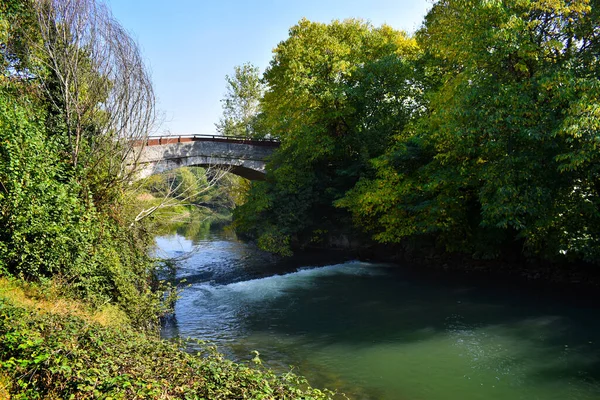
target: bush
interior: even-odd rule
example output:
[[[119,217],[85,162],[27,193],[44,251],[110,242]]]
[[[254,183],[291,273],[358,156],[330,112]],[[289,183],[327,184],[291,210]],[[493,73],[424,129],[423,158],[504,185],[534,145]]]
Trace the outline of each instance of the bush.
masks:
[[[327,399],[334,395],[330,391],[311,388],[304,379],[291,373],[279,376],[261,367],[254,368],[226,360],[211,347],[205,346],[202,352],[194,355],[184,351],[185,342],[167,342],[127,328],[103,327],[78,316],[51,314],[38,314],[16,306],[4,298],[0,298],[0,365],[8,385],[7,390],[14,399],[69,398],[74,399],[97,398],[127,399],[131,398],[150,399]]]
[[[108,211],[100,211],[95,207],[92,194],[83,180],[75,176],[70,166],[61,155],[60,147],[44,126],[44,110],[26,96],[19,97],[9,89],[0,87],[0,227],[0,275],[16,276],[22,279],[36,281],[58,278],[65,283],[81,298],[86,298],[101,304],[108,302],[118,303],[139,326],[155,326],[163,307],[161,291],[151,292],[154,265],[147,254],[150,235],[131,228],[116,199]]]

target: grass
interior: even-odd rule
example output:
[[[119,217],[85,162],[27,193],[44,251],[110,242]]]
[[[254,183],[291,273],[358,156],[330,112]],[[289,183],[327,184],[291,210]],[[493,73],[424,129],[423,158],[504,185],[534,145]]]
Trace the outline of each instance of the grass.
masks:
[[[0,284],[0,399],[230,399],[330,399],[334,394],[330,391],[311,388],[303,378],[290,373],[278,375],[260,365],[260,359],[253,365],[235,363],[226,359],[211,346],[204,346],[202,351],[196,354],[186,353],[186,342],[168,342],[151,335],[133,330],[116,308],[108,306],[96,308],[64,296],[60,284],[35,285],[2,278]]]
[[[0,296],[14,306],[32,310],[41,315],[46,314],[53,314],[78,317],[89,323],[96,323],[102,326],[122,327],[129,325],[129,319],[121,309],[112,304],[106,304],[100,307],[93,307],[81,301],[70,298],[64,286],[56,281],[49,281],[44,284],[34,284],[14,279],[0,277]]]

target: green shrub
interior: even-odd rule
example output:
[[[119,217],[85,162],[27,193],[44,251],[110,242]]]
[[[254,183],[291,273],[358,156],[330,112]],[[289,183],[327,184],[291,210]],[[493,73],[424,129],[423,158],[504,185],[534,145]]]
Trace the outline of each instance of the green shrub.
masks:
[[[205,346],[200,354],[191,354],[184,351],[185,343],[164,341],[129,329],[106,328],[86,321],[78,317],[53,314],[40,315],[12,305],[5,299],[0,298],[0,366],[9,381],[9,391],[13,399],[69,398],[74,399],[96,398],[113,399],[289,399],[327,399],[333,397],[333,392],[311,388],[304,379],[291,373],[279,376],[259,366],[255,368],[226,360],[211,347]]]
[[[139,326],[154,326],[162,309],[162,292],[151,292],[154,265],[146,252],[151,241],[149,234],[130,225],[119,207],[119,199],[114,199],[108,212],[98,210],[94,204],[92,192],[86,188],[85,179],[76,176],[64,158],[54,136],[48,133],[44,125],[44,112],[33,100],[17,95],[7,88],[0,88],[0,243],[0,274],[37,281],[59,277],[78,296],[102,304],[108,302],[118,303]]]

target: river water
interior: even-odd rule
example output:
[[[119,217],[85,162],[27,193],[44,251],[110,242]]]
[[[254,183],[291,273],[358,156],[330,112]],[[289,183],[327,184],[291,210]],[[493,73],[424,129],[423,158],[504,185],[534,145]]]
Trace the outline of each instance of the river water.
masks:
[[[264,364],[281,372],[292,370],[307,377],[313,386],[325,387],[345,393],[352,399],[429,400],[552,400],[600,399],[600,325],[597,303],[508,283],[493,283],[448,276],[431,277],[400,266],[353,261],[331,262],[327,256],[279,261],[224,233],[203,230],[190,240],[179,234],[157,238],[157,247],[162,255],[176,257],[191,252],[180,262],[176,274],[178,279],[186,279],[188,284],[177,303],[174,316],[163,327],[163,336],[203,339],[216,344],[221,352],[238,361],[249,361],[257,349]]]

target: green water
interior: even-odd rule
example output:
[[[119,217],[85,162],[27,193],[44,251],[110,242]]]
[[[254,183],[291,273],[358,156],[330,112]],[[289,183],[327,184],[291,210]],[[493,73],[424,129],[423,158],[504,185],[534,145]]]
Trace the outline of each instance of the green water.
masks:
[[[168,255],[178,255],[193,249],[193,254],[181,262],[177,275],[190,283],[177,303],[174,317],[163,329],[164,336],[192,337],[211,341],[230,357],[242,361],[252,359],[252,350],[258,350],[265,365],[286,372],[292,364],[295,371],[308,377],[312,385],[329,387],[356,399],[468,400],[483,399],[600,399],[600,328],[596,304],[550,291],[451,276],[430,277],[403,267],[359,262],[329,263],[325,260],[292,260],[282,263],[226,235],[209,233],[191,241],[177,235],[157,239],[158,246]]]

